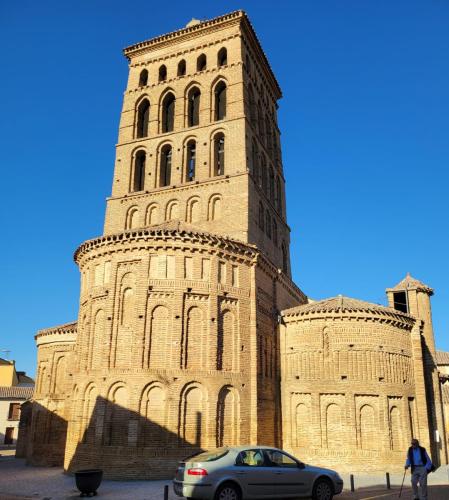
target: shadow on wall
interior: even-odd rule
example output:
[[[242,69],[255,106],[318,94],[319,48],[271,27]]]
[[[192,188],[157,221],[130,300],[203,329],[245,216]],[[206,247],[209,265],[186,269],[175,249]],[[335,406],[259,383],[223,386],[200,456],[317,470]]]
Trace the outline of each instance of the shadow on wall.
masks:
[[[66,443],[67,427],[67,421],[56,413],[56,411],[50,411],[39,403],[31,400],[26,402],[22,405],[16,453],[16,458],[26,458],[27,464],[37,465],[62,466],[64,459],[64,451]]]
[[[179,461],[203,450],[201,443],[203,432],[203,416],[201,412],[196,412],[182,422],[178,420],[178,434],[169,431],[164,427],[140,414],[102,397],[98,396],[91,408],[80,408],[81,417],[75,412],[69,426],[67,421],[36,402],[30,402],[31,408],[23,412],[18,450],[16,457],[24,457],[30,465],[64,466],[69,473],[82,469],[99,468],[103,470],[106,478],[117,479],[168,479],[173,477]],[[160,407],[160,413],[164,412],[164,408]]]

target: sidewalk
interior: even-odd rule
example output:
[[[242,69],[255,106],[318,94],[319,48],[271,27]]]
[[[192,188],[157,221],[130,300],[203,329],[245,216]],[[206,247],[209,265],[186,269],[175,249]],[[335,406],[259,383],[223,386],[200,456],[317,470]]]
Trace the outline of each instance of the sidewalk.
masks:
[[[74,478],[63,473],[61,468],[55,467],[40,467],[26,466],[23,459],[16,459],[11,456],[0,456],[0,500],[67,500],[79,498],[79,493],[76,488]],[[174,493],[169,480],[159,481],[118,481],[104,480],[99,489],[97,498],[111,500],[163,500],[164,485],[169,484],[169,500],[180,500]],[[402,478],[402,474],[391,474],[391,480],[392,490],[386,490],[385,476],[367,475],[355,475],[355,493],[348,491],[350,483],[348,475],[342,475],[345,482],[345,491],[335,498],[339,500],[388,500],[397,499]],[[429,500],[449,500],[448,467],[443,467],[429,476]],[[410,500],[412,496],[410,487],[410,476],[408,472],[404,485],[401,499]]]

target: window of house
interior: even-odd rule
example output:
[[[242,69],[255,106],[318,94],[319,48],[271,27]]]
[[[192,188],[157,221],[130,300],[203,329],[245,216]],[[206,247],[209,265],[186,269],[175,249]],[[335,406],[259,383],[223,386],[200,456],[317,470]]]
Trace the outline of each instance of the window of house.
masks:
[[[20,420],[20,403],[10,403],[9,408],[8,416],[8,420]]]
[[[164,133],[173,131],[174,127],[175,100],[174,94],[170,93],[165,96],[163,101],[162,108],[162,132]]]
[[[145,168],[146,158],[146,153],[143,151],[138,151],[136,155],[134,165],[134,166],[132,192],[141,191],[144,189]]]
[[[148,71],[145,69],[143,69],[140,74],[139,79],[139,87],[142,87],[147,85],[148,83]]]
[[[5,432],[4,443],[6,445],[8,445],[13,444],[14,434],[14,428],[12,427],[7,427]]]
[[[225,160],[225,140],[224,136],[221,132],[214,137],[214,174],[215,176],[224,174]]]
[[[201,54],[197,59],[197,71],[203,71],[206,69],[207,65],[207,61],[206,56],[205,54]]]
[[[177,76],[185,76],[186,72],[186,62],[183,58],[178,64]]]
[[[200,99],[201,94],[199,89],[195,87],[190,90],[188,96],[188,125],[189,127],[193,126],[197,126],[199,123]]]
[[[217,64],[219,67],[227,65],[227,49],[223,47],[223,48],[220,49],[217,56]]]
[[[160,180],[159,184],[161,188],[162,187],[170,185],[171,179],[172,152],[171,146],[167,145],[162,148],[161,154],[160,169]]]
[[[216,121],[224,119],[226,116],[226,90],[227,88],[225,83],[222,81],[217,84],[215,88],[215,119]]]
[[[150,110],[150,104],[148,99],[144,99],[138,106],[137,114],[137,118],[136,137],[139,138],[147,137],[148,135],[149,116]]]
[[[159,69],[159,82],[163,82],[166,81],[167,77],[167,69],[165,65],[161,65]]]

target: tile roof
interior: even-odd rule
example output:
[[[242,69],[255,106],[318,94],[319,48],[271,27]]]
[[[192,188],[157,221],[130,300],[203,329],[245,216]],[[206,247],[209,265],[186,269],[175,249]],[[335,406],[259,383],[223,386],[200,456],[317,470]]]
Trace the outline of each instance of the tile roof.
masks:
[[[429,293],[431,296],[433,293],[433,289],[427,285],[420,281],[414,278],[408,273],[407,273],[406,277],[402,280],[395,286],[392,288],[387,289],[387,291],[403,291],[409,289],[415,289]]]
[[[437,351],[436,354],[436,359],[437,365],[449,365],[449,352]]]
[[[338,296],[298,306],[282,311],[283,316],[286,316],[296,314],[303,314],[329,312],[342,312],[346,311],[351,312],[376,312],[392,314],[410,317],[409,315],[388,307],[359,300],[340,295]]]
[[[34,387],[24,387],[16,386],[10,387],[0,386],[0,399],[28,399],[32,397],[34,391]]]

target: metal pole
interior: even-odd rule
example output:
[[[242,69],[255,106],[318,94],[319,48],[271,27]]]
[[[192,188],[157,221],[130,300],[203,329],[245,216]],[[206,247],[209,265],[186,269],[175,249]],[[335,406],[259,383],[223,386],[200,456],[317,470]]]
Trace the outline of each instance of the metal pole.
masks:
[[[386,481],[387,489],[391,489],[390,479],[390,475],[389,472],[386,472]]]
[[[355,491],[354,482],[354,475],[352,474],[350,474],[350,491],[353,492]]]
[[[169,489],[169,485],[164,485],[164,500],[168,500]]]
[[[399,495],[399,499],[401,496],[403,487],[406,473],[407,471],[407,469],[405,469],[404,472],[404,474],[400,490]]]

